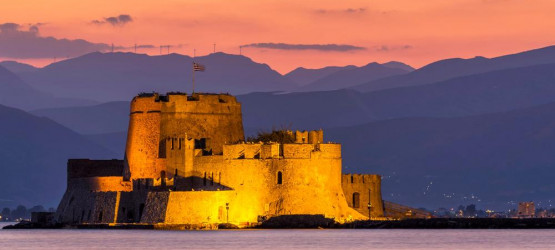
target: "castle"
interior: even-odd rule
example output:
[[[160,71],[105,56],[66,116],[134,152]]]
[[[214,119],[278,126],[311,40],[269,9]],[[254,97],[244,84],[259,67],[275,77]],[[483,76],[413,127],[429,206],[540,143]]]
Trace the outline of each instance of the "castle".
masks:
[[[170,93],[163,95],[154,93],[137,95],[131,102],[128,134],[124,160],[103,160],[69,159],[67,169],[67,189],[54,216],[56,223],[76,225],[89,224],[111,224],[216,225],[224,223],[245,227],[257,224],[272,217],[292,215],[322,215],[340,223],[384,216],[384,207],[381,195],[381,177],[377,175],[342,174],[341,144],[325,143],[322,130],[314,131],[287,131],[295,141],[291,143],[265,142],[245,142],[242,120],[241,105],[234,96],[223,94],[195,94]]]

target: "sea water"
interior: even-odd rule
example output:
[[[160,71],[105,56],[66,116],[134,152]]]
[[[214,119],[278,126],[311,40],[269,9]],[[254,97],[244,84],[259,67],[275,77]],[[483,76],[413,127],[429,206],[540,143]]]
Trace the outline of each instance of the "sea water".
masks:
[[[496,249],[555,249],[555,230],[457,230],[453,229],[437,230],[366,229],[320,229],[292,230],[288,229],[276,230],[230,230],[208,231],[173,231],[151,230],[77,230],[73,229],[27,230],[0,230],[0,249],[155,249],[159,250],[174,249],[331,249],[335,250],[346,249]],[[1,227],[9,224],[0,223]]]

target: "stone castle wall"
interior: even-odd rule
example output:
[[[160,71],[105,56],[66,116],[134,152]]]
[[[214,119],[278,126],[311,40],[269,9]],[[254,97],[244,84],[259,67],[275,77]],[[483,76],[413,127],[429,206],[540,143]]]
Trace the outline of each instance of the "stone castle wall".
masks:
[[[359,174],[344,174],[342,177],[342,189],[347,200],[349,206],[365,216],[373,218],[384,216],[384,210],[381,192],[381,175]]]
[[[180,94],[169,94],[165,96],[154,94],[135,97],[131,103],[126,155],[126,160],[128,164],[126,174],[130,179],[141,178],[155,178],[160,176],[160,172],[165,170],[165,166],[161,166],[157,160],[160,155],[160,149],[165,147],[166,139],[173,137],[186,137],[196,139],[204,138],[204,148],[215,154],[222,154],[222,144],[233,143],[244,140],[241,109],[240,105],[233,96],[225,95],[195,94],[191,96]]]

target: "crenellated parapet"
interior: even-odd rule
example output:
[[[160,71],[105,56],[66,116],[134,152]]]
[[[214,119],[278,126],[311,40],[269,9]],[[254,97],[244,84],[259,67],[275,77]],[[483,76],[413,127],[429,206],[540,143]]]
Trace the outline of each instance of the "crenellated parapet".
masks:
[[[239,144],[224,145],[223,152],[224,159],[268,159],[272,158],[279,159],[279,158],[286,159],[312,159],[316,158],[320,159],[341,159],[341,145],[333,143],[321,144],[308,144],[288,143],[284,144],[272,143],[267,144],[259,143],[243,143]]]
[[[293,135],[295,143],[306,143],[313,144],[322,143],[324,142],[323,137],[323,130],[319,129],[321,130],[303,131],[299,131],[299,130],[292,132],[291,130],[291,134]]]

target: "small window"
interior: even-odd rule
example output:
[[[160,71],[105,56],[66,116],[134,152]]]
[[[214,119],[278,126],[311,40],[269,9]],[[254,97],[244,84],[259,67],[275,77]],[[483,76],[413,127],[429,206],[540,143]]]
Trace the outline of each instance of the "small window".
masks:
[[[282,184],[282,172],[280,171],[278,171],[277,176],[277,184]]]
[[[139,222],[142,217],[143,212],[144,210],[145,204],[143,203],[141,203],[139,207]]]
[[[358,192],[354,192],[356,193],[353,193],[352,198],[352,207],[355,208],[359,208],[360,206],[360,194]]]
[[[203,185],[206,186],[207,184],[207,175],[205,171],[204,174]]]
[[[351,183],[354,183],[354,176],[351,175]]]

